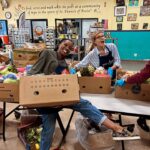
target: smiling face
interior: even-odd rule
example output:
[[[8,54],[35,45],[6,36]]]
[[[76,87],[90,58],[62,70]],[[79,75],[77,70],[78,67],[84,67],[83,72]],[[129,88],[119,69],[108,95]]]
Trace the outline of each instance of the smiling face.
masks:
[[[69,40],[65,40],[61,43],[60,44],[58,48],[58,52],[61,57],[61,58],[65,58],[71,51],[73,51],[74,46],[73,48],[73,42]]]

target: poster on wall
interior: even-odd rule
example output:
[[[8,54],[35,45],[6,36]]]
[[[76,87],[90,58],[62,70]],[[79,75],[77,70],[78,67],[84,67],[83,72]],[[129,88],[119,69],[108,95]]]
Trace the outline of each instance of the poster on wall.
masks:
[[[123,16],[117,16],[116,18],[116,22],[123,22]]]
[[[108,29],[108,19],[102,19],[102,24],[104,29]]]
[[[137,14],[135,13],[128,13],[127,20],[128,21],[136,21],[137,17]]]
[[[116,5],[119,6],[124,6],[125,5],[125,1],[123,0],[116,0]]]
[[[8,30],[6,29],[8,29],[7,24],[7,20],[0,20],[0,35],[7,35],[8,34]]]
[[[138,6],[139,2],[139,0],[129,0],[129,6]]]
[[[45,33],[47,26],[47,19],[39,19],[41,20],[35,19],[37,20],[31,20],[32,32],[33,39],[32,37],[33,41],[34,42],[45,41],[46,37],[46,31]]]
[[[148,23],[143,23],[143,28],[144,30],[148,29]]]
[[[118,31],[122,30],[122,23],[118,23],[120,24],[117,24],[117,29]]]
[[[143,0],[143,6],[150,6],[150,0]]]
[[[115,8],[114,12],[114,16],[125,16],[126,15],[126,11],[127,7],[126,6],[122,6],[116,7],[117,6],[115,6],[114,10]]]
[[[98,22],[98,19],[89,19],[91,20],[87,19],[83,19],[85,20],[82,20],[82,38],[89,38],[90,33],[91,32],[94,32],[98,29],[96,28],[90,28],[92,25]],[[89,32],[89,31],[90,31],[90,32]]]
[[[140,16],[150,16],[150,6],[141,6],[140,9]]]
[[[139,27],[139,23],[132,23],[131,26],[132,31],[133,30],[137,30]]]
[[[25,17],[25,12],[24,12],[20,14],[19,19],[19,28],[25,28],[25,20],[26,22]]]

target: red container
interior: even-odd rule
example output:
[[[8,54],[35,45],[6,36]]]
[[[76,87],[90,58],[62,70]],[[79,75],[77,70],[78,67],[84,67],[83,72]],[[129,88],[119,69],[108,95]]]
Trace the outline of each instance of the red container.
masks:
[[[8,35],[2,35],[0,36],[3,42],[3,44],[9,44],[9,39]]]

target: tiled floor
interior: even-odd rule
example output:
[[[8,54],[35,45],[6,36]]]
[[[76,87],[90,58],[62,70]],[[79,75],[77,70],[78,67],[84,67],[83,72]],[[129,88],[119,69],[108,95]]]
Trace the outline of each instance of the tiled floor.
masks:
[[[2,139],[2,137],[0,137],[0,150],[25,150],[25,148],[18,138],[17,135],[17,126],[19,125],[19,121],[16,121],[14,114],[12,114],[7,118],[6,123],[6,139],[5,143]],[[68,133],[66,139],[66,141],[62,147],[63,150],[84,150],[81,146],[77,139],[76,134],[75,125],[75,121],[78,116],[76,112],[71,123],[71,125]],[[150,142],[148,143],[146,143],[140,140],[137,140],[133,141],[126,141],[125,144],[125,149],[128,150],[150,150]],[[142,68],[144,66],[145,62],[129,62],[123,61],[122,66],[124,69],[133,70],[138,70]],[[54,136],[53,147],[56,147],[61,139],[62,136],[59,128],[57,124],[55,134]],[[70,110],[66,110],[66,109],[60,113],[62,119],[65,126],[67,123],[67,121],[71,112]],[[124,123],[136,123],[136,117],[132,117],[124,116],[123,119]],[[7,104],[7,112],[8,112],[17,105],[15,104]],[[121,144],[120,142],[116,142],[115,145],[115,150],[121,150]],[[2,103],[0,101],[0,107],[2,107]],[[2,122],[0,122],[0,126],[2,127]],[[136,128],[136,132],[138,133],[138,131]]]

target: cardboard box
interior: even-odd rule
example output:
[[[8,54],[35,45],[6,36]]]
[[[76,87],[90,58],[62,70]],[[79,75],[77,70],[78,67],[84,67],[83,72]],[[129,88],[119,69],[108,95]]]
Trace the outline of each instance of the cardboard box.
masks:
[[[140,90],[138,87],[137,90],[133,90],[136,88],[133,88],[137,85],[131,84],[127,84],[123,87],[121,87],[117,86],[115,90],[115,97],[117,98],[130,99],[134,100],[149,101],[150,103],[150,84],[141,84],[140,86]]]
[[[19,83],[0,83],[0,101],[4,102],[8,102],[17,103],[19,102]]]
[[[112,90],[111,89],[111,78],[109,77],[79,77],[79,80],[80,92],[83,93],[99,94],[110,94]]]
[[[45,75],[47,76],[42,75],[40,76],[30,76],[22,77],[20,80],[20,104],[25,106],[32,107],[39,107],[58,106],[63,106],[79,102],[79,88],[77,75]]]
[[[36,60],[32,61],[28,60],[14,60],[13,63],[16,67],[26,67],[27,65],[31,65],[35,64]]]
[[[39,55],[39,53],[42,51],[37,50],[39,51],[35,50],[23,49],[16,49],[14,50],[13,51],[13,60],[24,60],[33,61],[38,59]]]
[[[0,63],[6,62],[4,63],[8,64],[9,62],[9,56],[1,55],[0,53]]]

